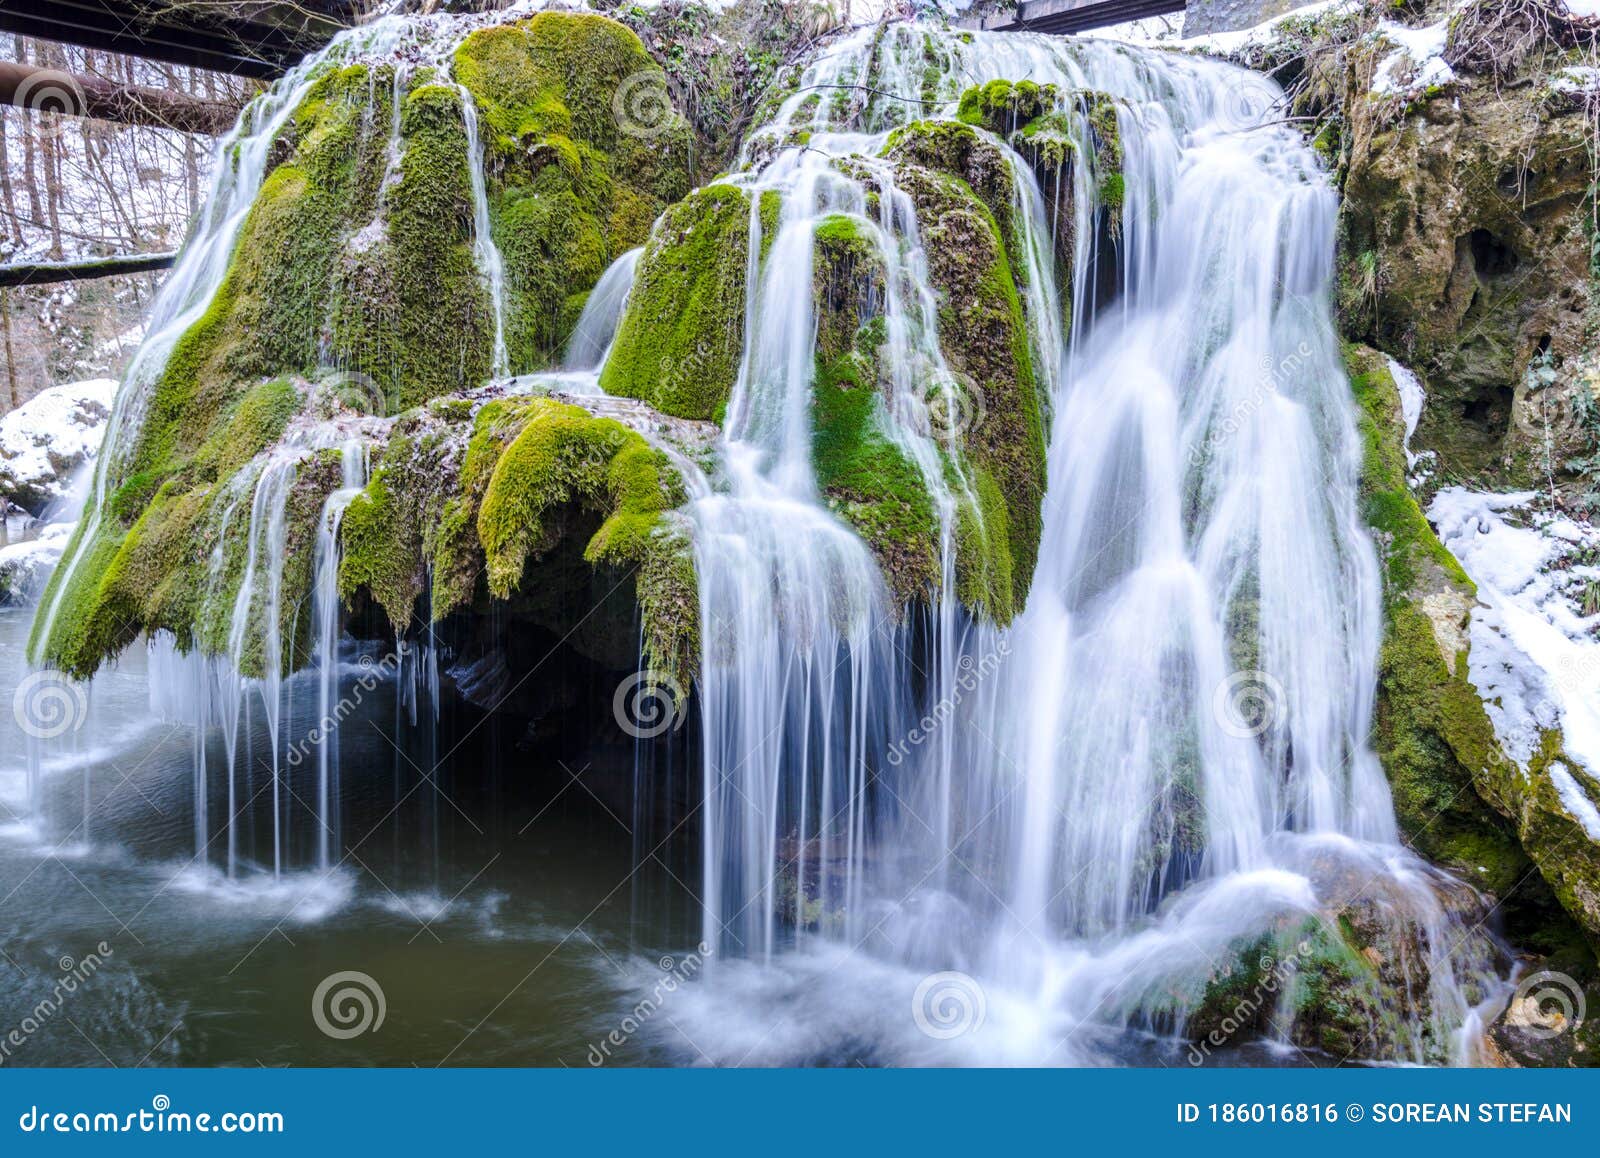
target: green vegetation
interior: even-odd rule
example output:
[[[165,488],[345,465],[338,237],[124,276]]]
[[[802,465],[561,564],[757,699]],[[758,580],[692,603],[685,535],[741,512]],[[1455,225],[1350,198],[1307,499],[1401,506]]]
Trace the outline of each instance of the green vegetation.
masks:
[[[750,197],[732,185],[714,184],[698,191],[670,209],[660,221],[641,259],[629,306],[600,382],[606,392],[644,400],[663,412],[681,418],[712,420],[719,418],[736,381],[744,340],[744,315],[750,224]]]

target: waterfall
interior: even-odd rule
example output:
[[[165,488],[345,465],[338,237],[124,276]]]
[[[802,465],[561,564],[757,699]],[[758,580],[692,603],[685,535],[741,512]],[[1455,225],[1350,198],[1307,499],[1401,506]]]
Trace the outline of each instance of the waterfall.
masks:
[[[509,358],[505,334],[505,278],[503,256],[493,237],[485,174],[485,149],[481,136],[476,102],[467,86],[455,82],[454,87],[459,95],[468,147],[468,172],[473,201],[474,254],[487,285],[494,324],[491,371],[496,377],[510,374]]]
[[[699,933],[715,964],[673,1012],[716,1060],[929,1062],[1080,1062],[1139,1057],[1134,1039],[1181,1040],[1211,981],[1249,958],[1311,963],[1351,911],[1403,948],[1384,979],[1426,1016],[1375,1010],[1351,1057],[1464,1062],[1503,983],[1478,894],[1403,850],[1383,773],[1369,746],[1382,616],[1379,562],[1356,505],[1361,452],[1330,308],[1336,199],[1299,133],[1254,114],[1282,98],[1271,81],[1215,62],[1101,42],[884,24],[827,41],[752,135],[728,177],[749,206],[741,357],[713,453],[676,447],[659,415],[640,420],[685,479],[699,613],[694,758]],[[276,882],[298,869],[339,870],[343,696],[340,532],[386,418],[356,418],[333,399],[337,419],[308,405],[282,438],[225,481],[204,598],[215,655],[183,654],[170,635],[150,640],[150,695],[155,714],[194,725],[194,859],[209,870],[224,832],[226,877]],[[963,567],[1009,532],[962,416],[983,391],[949,348],[951,308],[933,274],[941,255],[914,182],[892,153],[912,121],[955,119],[963,90],[1002,79],[1048,85],[1070,164],[1044,186],[1024,140],[975,130],[1000,164],[1008,204],[962,210],[1000,235],[1019,382],[1041,416],[1035,450],[1045,464],[1037,558],[1004,611],[962,591]],[[341,36],[262,95],[219,146],[218,179],[117,400],[87,513],[33,636],[38,653],[128,463],[123,458],[174,343],[211,306],[280,131],[329,61],[427,40],[426,24],[389,18]],[[856,383],[875,446],[902,459],[929,501],[930,556],[908,592],[818,471],[825,245],[859,245],[874,324],[873,380]],[[637,417],[644,403],[600,396],[598,384],[646,250],[617,259],[592,289],[558,370],[465,394],[470,408],[495,394],[543,389]],[[392,740],[419,728],[438,883],[440,648],[430,624],[423,638],[396,633]],[[459,93],[470,175],[474,256],[494,313],[492,374],[509,375],[504,262],[492,234],[480,111],[435,42],[422,54]],[[322,477],[311,506],[308,672],[284,671],[302,626],[284,595],[296,487]],[[952,976],[981,1013],[958,1042],[905,1013]],[[1311,983],[1289,969],[1261,1023],[1277,1048],[1291,1049]],[[1089,97],[1116,107],[1117,172],[1104,172]],[[396,67],[385,194],[399,157],[402,70]],[[314,682],[317,721],[293,720],[295,678]],[[405,753],[394,743],[394,810],[402,804]]]
[[[1280,94],[1268,80],[1227,66],[1104,42],[893,27],[858,32],[827,47],[751,143],[733,183],[782,201],[775,220],[751,213],[744,355],[725,424],[720,477],[691,503],[702,620],[703,940],[721,955],[767,961],[814,938],[831,947],[828,988],[875,983],[887,968],[962,970],[1008,1011],[967,1060],[1070,1061],[1072,1033],[1096,1022],[1181,1028],[1207,977],[1251,941],[1376,893],[1425,958],[1414,980],[1433,1021],[1392,1047],[1411,1061],[1465,1058],[1474,1005],[1497,992],[1490,944],[1461,916],[1462,889],[1401,850],[1386,781],[1369,745],[1382,621],[1378,561],[1356,505],[1361,452],[1330,308],[1335,198],[1299,133],[1238,110],[1272,108]],[[951,521],[965,485],[917,390],[948,379],[914,207],[881,159],[893,128],[916,116],[953,116],[961,87],[1007,78],[1057,85],[1080,158],[1094,155],[1076,93],[1108,93],[1118,106],[1124,196],[1119,254],[1094,249],[1099,204],[1088,164],[1074,168],[1075,220],[1064,225],[1026,161],[997,137],[1013,176],[1025,314],[1051,425],[1040,559],[1027,605],[1009,630],[974,622],[952,596]],[[920,634],[896,613],[871,554],[820,497],[810,447],[817,342],[812,266],[819,223],[840,214],[858,223],[888,269],[884,426],[922,472],[939,511],[942,579]],[[786,990],[809,957],[790,955],[784,968],[710,987],[711,1021],[737,1022],[739,1000],[791,1001],[816,1022],[799,1055],[770,1042],[772,1061],[805,1060],[829,1032],[858,1041],[860,1002]],[[1054,270],[1052,227],[1078,238],[1070,269]],[[924,94],[929,42],[944,63],[934,109]],[[891,1061],[919,1056],[926,1042],[895,1052],[896,1026],[877,1045]],[[827,94],[854,85],[867,93],[841,105]],[[1288,997],[1275,1019],[1283,1036],[1295,1012]],[[1115,256],[1121,282],[1102,285]]]
[[[618,325],[635,278],[639,259],[643,252],[642,247],[625,252],[610,265],[590,293],[567,345],[563,360],[564,370],[597,372],[603,366],[615,337]]]
[[[76,571],[96,539],[108,495],[121,481],[128,464],[122,459],[132,448],[153,390],[178,339],[206,313],[226,277],[238,236],[274,161],[271,147],[328,64],[359,53],[389,53],[413,34],[413,27],[398,17],[388,17],[339,33],[324,49],[306,58],[250,103],[231,130],[219,138],[211,160],[215,176],[199,218],[173,270],[165,278],[153,304],[144,339],[125,372],[112,409],[84,515],[54,579],[52,595],[37,618],[30,643],[30,657],[37,663]]]
[[[314,559],[313,608],[318,685],[318,721],[335,721],[339,684],[339,641],[342,606],[338,585],[339,533],[344,511],[367,482],[367,449],[360,440],[350,439],[340,449],[342,485],[327,497],[318,525]],[[325,873],[333,864],[331,849],[337,844],[338,756],[336,733],[317,744],[317,865]]]

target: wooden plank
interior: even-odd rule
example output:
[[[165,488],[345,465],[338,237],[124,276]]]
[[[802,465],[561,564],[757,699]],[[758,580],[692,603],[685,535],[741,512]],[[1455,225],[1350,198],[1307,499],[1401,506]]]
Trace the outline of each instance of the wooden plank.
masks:
[[[998,31],[1026,31],[1063,34],[1085,31],[1135,20],[1185,11],[1187,0],[1022,0],[1018,8],[1011,12],[959,21],[960,26]]]
[[[155,271],[170,268],[179,256],[176,252],[89,258],[71,261],[23,263],[0,266],[0,288],[39,285]]]

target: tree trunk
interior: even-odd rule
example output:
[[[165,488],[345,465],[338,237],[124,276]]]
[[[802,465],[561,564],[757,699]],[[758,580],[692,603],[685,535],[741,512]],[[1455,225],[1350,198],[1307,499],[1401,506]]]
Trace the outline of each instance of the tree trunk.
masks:
[[[126,124],[136,124],[217,136],[229,130],[241,107],[226,101],[203,99],[183,92],[131,85],[119,85],[101,78],[0,60],[0,103],[18,106],[42,114],[84,116]]]
[[[78,260],[20,263],[0,266],[0,289],[11,286],[38,285],[154,271],[169,268],[175,263],[177,252],[104,257],[91,257]]]
[[[21,405],[13,346],[9,290],[0,287],[0,327],[3,327],[5,356],[7,365],[9,408],[14,410]],[[1,517],[4,510],[0,510]]]

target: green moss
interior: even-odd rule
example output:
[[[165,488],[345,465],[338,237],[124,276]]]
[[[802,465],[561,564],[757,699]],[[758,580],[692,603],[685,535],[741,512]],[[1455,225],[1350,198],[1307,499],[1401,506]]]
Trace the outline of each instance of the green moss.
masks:
[[[744,337],[744,309],[750,204],[747,194],[731,185],[709,185],[669,210],[659,223],[642,258],[627,310],[600,381],[606,392],[644,400],[665,413],[684,418],[714,420],[726,402],[737,377]]]
[[[580,407],[540,399],[532,405],[523,428],[496,462],[478,513],[478,533],[485,552],[489,589],[503,599],[520,587],[528,561],[548,551],[561,536],[562,528],[552,517],[559,508],[573,502],[587,504],[607,515],[584,553],[589,562],[622,565],[638,563],[662,513],[682,501],[681,484],[667,467],[665,457],[615,420],[592,417]]]
[[[364,490],[353,499],[345,511],[341,526],[342,557],[339,577],[340,597],[350,601],[361,587],[367,588],[386,612],[397,632],[410,627],[416,602],[423,589],[418,528],[404,517],[401,504],[388,484],[385,472],[380,468]]]
[[[1345,347],[1345,360],[1355,398],[1365,447],[1361,492],[1364,518],[1377,534],[1385,566],[1385,592],[1391,597],[1405,597],[1429,568],[1438,568],[1454,584],[1468,591],[1475,590],[1459,563],[1438,540],[1407,484],[1404,451],[1395,431],[1402,430],[1399,395],[1383,356],[1368,348],[1351,345]]]
[[[1040,398],[1033,371],[1029,332],[1000,221],[963,178],[902,162],[897,177],[918,206],[932,278],[939,295],[939,337],[954,377],[962,465],[959,470],[969,492],[958,522],[958,578],[966,597],[1004,624],[1025,601],[1038,553],[1045,468],[1045,442]],[[923,139],[910,133],[902,142]]]
[[[493,329],[492,307],[473,254],[469,153],[459,94],[449,85],[422,82],[405,94],[401,111],[402,152],[393,189],[386,195],[382,234],[361,250],[346,251],[333,290],[331,344],[339,364],[369,375],[383,388],[391,413],[478,383],[490,372]]]
[[[1042,85],[1026,80],[1014,82],[1000,78],[964,91],[959,101],[957,118],[966,124],[985,127],[1004,137],[1020,126],[1054,110],[1059,100],[1058,90],[1051,84]]]
[[[1529,782],[1499,750],[1478,690],[1468,679],[1466,624],[1476,589],[1434,533],[1406,484],[1399,394],[1383,356],[1366,347],[1346,346],[1345,353],[1365,448],[1361,493],[1364,514],[1375,535],[1385,572],[1385,635],[1381,650],[1373,742],[1392,789],[1397,819],[1407,843],[1428,859],[1446,866],[1500,900],[1500,912],[1513,933],[1566,943],[1572,939],[1571,925],[1556,903],[1567,857],[1541,862],[1522,803]],[[1545,879],[1532,873],[1531,853]]]
[[[493,159],[490,168],[497,187],[490,204],[494,235],[506,267],[508,354],[514,371],[534,369],[555,361],[577,317],[573,297],[589,290],[607,266],[623,252],[643,243],[660,211],[689,190],[693,168],[693,134],[668,97],[666,77],[630,29],[600,16],[547,12],[525,21],[476,31],[456,50],[455,72],[474,100]]]
[[[871,353],[852,349],[827,364],[819,360],[813,398],[813,459],[818,481],[834,511],[851,524],[875,553],[897,598],[903,603],[927,598],[939,581],[938,520],[922,473],[885,434],[881,398],[876,389],[876,378]]]
[[[211,479],[225,479],[232,476],[257,454],[278,441],[291,418],[301,409],[303,400],[292,382],[286,379],[275,379],[258,385],[245,393],[222,424],[195,453],[194,462]]]

